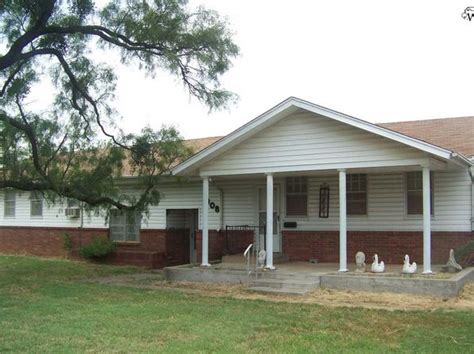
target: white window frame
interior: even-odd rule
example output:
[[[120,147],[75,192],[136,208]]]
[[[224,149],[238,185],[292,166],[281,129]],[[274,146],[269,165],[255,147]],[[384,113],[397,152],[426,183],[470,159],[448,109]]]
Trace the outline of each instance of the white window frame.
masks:
[[[368,216],[368,208],[369,210],[368,201],[368,187],[369,181],[368,174],[364,173],[354,173],[352,174],[347,174],[346,191],[347,211],[347,215],[351,217],[364,217]],[[349,208],[348,206],[350,202],[349,194],[350,195],[351,194],[362,193],[364,192],[365,194],[365,213],[361,214],[352,214],[349,212]],[[358,176],[358,181],[359,189],[357,190],[352,190],[352,180],[354,176]],[[361,176],[364,176],[365,180],[365,190],[361,190],[360,187],[361,184],[360,181]],[[351,185],[350,187],[348,186]]]
[[[110,239],[114,242],[125,243],[139,243],[140,241],[141,215],[135,214],[135,220],[134,224],[130,224],[130,213],[136,213],[132,211],[121,211],[117,209],[111,209],[109,217],[109,235]]]
[[[309,201],[309,192],[308,194],[309,187],[308,178],[305,176],[298,176],[294,177],[285,177],[285,214],[287,218],[308,217]],[[288,195],[298,196],[302,196],[302,195],[306,196],[306,214],[288,214]],[[288,186],[291,182],[301,190],[294,192],[288,192]],[[302,191],[304,185],[306,187],[306,191]]]
[[[43,217],[43,211],[44,207],[43,198],[44,200],[42,193],[37,191],[32,191],[30,194],[30,216],[34,218],[39,218]],[[36,205],[40,207],[39,208],[40,213],[35,213],[34,215],[33,211],[35,210],[34,204],[38,204]]]
[[[4,190],[4,217],[9,218],[14,218],[16,214],[16,191],[12,189],[8,189]],[[13,212],[9,213],[8,212],[9,210]]]

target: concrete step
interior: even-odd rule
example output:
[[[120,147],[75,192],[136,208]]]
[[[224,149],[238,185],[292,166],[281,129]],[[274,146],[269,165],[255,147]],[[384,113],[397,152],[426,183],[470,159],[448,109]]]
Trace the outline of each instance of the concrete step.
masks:
[[[250,291],[262,293],[281,295],[297,295],[301,296],[307,293],[308,291],[309,290],[291,289],[274,288],[259,286],[261,287],[254,286],[247,289]]]
[[[304,275],[295,276],[282,273],[278,274],[276,272],[272,273],[273,277],[266,277],[267,273],[261,278],[252,280],[250,289],[251,291],[276,294],[291,295],[289,294],[298,295],[302,295],[316,288],[320,288],[320,278],[313,276],[309,278]]]
[[[253,280],[252,285],[256,287],[267,287],[285,289],[293,289],[308,290],[319,287],[320,281],[318,280],[290,279],[267,279],[263,278],[261,279]]]
[[[273,279],[290,280],[294,279],[295,280],[318,280],[320,279],[320,275],[316,274],[298,272],[300,273],[291,273],[281,272],[277,270],[278,271],[269,271],[261,272],[262,276],[262,278],[269,279]]]

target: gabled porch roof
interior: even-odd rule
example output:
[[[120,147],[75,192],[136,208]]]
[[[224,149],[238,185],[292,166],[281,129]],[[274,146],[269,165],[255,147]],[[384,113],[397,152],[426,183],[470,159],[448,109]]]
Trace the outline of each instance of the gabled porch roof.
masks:
[[[290,97],[256,118],[209,146],[190,158],[175,167],[172,171],[172,175],[185,175],[198,168],[207,162],[235,146],[250,137],[283,118],[299,110],[302,110],[326,117],[334,120],[411,147],[445,160],[449,160],[457,164],[465,166],[472,166],[472,162],[461,154],[447,149],[400,133],[371,123],[312,103],[295,97]]]

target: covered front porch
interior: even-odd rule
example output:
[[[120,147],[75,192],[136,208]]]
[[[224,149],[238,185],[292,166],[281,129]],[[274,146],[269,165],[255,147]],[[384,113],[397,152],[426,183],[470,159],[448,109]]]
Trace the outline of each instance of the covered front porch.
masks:
[[[315,171],[292,171],[241,176],[202,176],[202,238],[200,246],[200,265],[206,267],[210,266],[209,253],[209,225],[209,212],[213,212],[209,189],[213,187],[221,192],[221,227],[220,232],[224,233],[225,243],[233,242],[239,245],[239,253],[234,246],[231,253],[238,253],[240,258],[250,243],[256,253],[265,250],[264,267],[272,270],[282,267],[274,261],[274,257],[295,261],[312,262],[324,262],[332,271],[347,272],[351,270],[348,264],[354,262],[355,253],[361,251],[366,253],[366,263],[371,264],[374,253],[382,253],[386,262],[402,264],[404,254],[397,254],[393,259],[385,250],[384,243],[395,245],[406,242],[401,251],[411,255],[421,253],[416,260],[424,265],[418,271],[427,274],[433,273],[431,257],[433,175],[447,166],[427,158],[424,164],[350,169],[345,168]],[[418,203],[419,215],[412,216],[405,213],[407,206],[407,192],[406,175],[415,172],[419,178]],[[290,192],[289,180],[293,181],[300,179],[305,181],[300,193],[307,206],[304,215],[294,215],[287,210],[291,207],[298,211],[296,193]],[[235,228],[252,233],[253,237],[242,237],[236,232],[227,233]],[[363,192],[353,191],[351,185],[355,183],[364,184]],[[251,199],[245,207],[236,202],[247,197]],[[412,241],[421,234],[422,244]],[[253,209],[251,213],[242,213],[241,208]],[[396,216],[391,209],[395,209],[404,215]],[[362,208],[356,205],[363,199],[365,204]],[[361,180],[354,182],[354,176],[359,176]],[[234,192],[236,184],[242,189]],[[241,237],[240,242],[236,242],[235,237]],[[351,215],[352,210],[360,215]],[[395,224],[398,216],[400,224]],[[333,254],[337,247],[337,257]]]
[[[174,175],[199,179],[202,184],[200,225],[203,233],[199,249],[201,267],[210,267],[209,233],[222,232],[229,226],[248,225],[257,227],[259,231],[251,243],[260,251],[265,250],[264,265],[269,271],[276,268],[274,258],[279,253],[287,254],[290,260],[310,261],[313,257],[320,262],[338,262],[334,270],[344,274],[349,271],[348,263],[353,260],[356,252],[361,251],[366,254],[366,263],[371,263],[375,253],[396,264],[402,264],[404,255],[409,254],[420,265],[418,272],[428,275],[432,273],[432,259],[445,263],[450,248],[455,248],[472,238],[472,163],[461,154],[365,121],[293,97],[284,101],[177,166],[173,171]],[[216,197],[219,201],[219,221],[217,220]]]

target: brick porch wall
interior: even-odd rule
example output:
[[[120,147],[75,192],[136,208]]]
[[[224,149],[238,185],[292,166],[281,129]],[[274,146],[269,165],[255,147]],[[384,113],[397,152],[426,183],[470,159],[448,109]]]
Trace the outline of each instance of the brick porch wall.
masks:
[[[410,255],[410,260],[421,264],[423,260],[423,239],[422,232],[395,232],[349,231],[347,237],[347,251],[349,264],[355,262],[355,253],[361,251],[366,254],[367,264],[376,252],[380,259],[387,263],[402,264],[405,253]],[[339,231],[282,231],[282,251],[289,256],[290,260],[307,261],[314,258],[321,262],[339,262]],[[441,264],[446,262],[450,248],[455,249],[474,239],[474,232],[432,232],[432,263]]]
[[[233,230],[231,231],[224,231],[224,252],[231,255],[236,254],[243,254],[246,249],[250,244],[254,242],[254,231],[246,230]]]
[[[224,254],[225,241],[224,238],[224,232],[220,231],[213,230],[209,230],[209,234],[208,255],[209,261],[213,261],[220,260]],[[199,264],[202,260],[202,232],[200,229],[196,234],[196,259]]]

